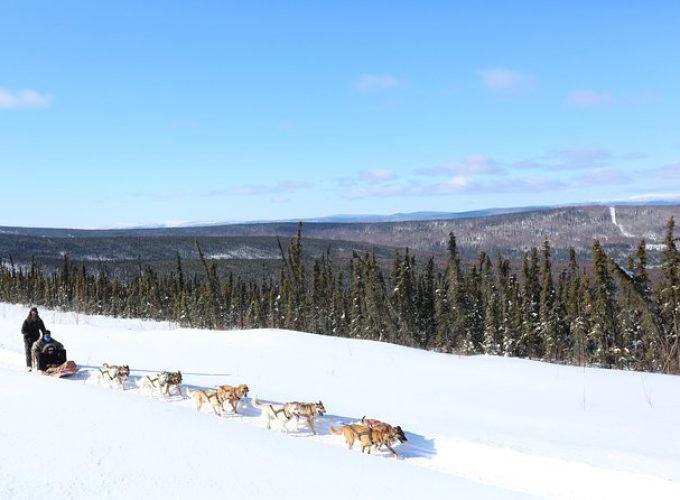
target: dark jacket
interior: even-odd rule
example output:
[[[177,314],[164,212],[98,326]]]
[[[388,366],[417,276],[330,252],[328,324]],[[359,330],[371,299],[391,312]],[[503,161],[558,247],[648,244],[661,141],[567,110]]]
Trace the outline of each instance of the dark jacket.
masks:
[[[49,345],[54,346],[57,351],[64,350],[64,345],[52,338],[50,342],[46,342],[42,336],[40,339],[33,343],[32,350],[33,355],[37,354],[38,352],[42,352],[45,347]]]
[[[23,323],[21,331],[25,338],[36,340],[39,338],[41,333],[43,334],[46,332],[46,328],[41,318],[38,315],[35,319],[27,318]]]

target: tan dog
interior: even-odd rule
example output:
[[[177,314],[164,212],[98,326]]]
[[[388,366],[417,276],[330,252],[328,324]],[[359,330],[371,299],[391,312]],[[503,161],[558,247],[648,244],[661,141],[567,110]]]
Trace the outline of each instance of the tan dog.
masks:
[[[221,398],[218,390],[208,390],[198,389],[194,390],[187,387],[186,391],[193,401],[197,410],[200,411],[204,403],[210,404],[215,414],[222,417],[224,399]]]
[[[370,453],[373,445],[372,432],[368,426],[359,424],[353,424],[341,426],[339,430],[332,427],[329,427],[330,432],[335,435],[343,435],[347,444],[349,449],[353,448],[354,443],[358,440],[361,446],[361,451]]]
[[[219,386],[217,390],[223,404],[225,401],[229,401],[232,408],[233,413],[237,413],[238,404],[242,398],[246,397],[249,391],[248,385],[244,384],[237,385],[239,386],[223,385]]]
[[[295,418],[298,431],[299,429],[299,422],[300,418],[305,418],[307,423],[313,434],[317,434],[314,427],[314,421],[315,417],[324,415],[326,411],[322,401],[318,401],[317,403],[307,403],[295,401],[287,403],[284,406],[293,418]]]

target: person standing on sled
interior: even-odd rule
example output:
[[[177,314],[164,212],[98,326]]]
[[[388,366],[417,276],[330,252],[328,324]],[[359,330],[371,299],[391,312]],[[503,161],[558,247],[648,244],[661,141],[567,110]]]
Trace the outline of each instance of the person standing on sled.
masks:
[[[32,357],[31,353],[33,344],[39,339],[42,332],[43,336],[47,331],[43,321],[39,316],[37,307],[31,307],[28,317],[24,320],[21,331],[24,338],[27,371],[31,371],[32,361]]]

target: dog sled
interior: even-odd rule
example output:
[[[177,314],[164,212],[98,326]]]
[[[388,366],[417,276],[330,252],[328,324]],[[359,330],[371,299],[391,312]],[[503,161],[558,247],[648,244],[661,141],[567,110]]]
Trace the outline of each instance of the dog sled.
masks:
[[[72,376],[80,370],[74,361],[67,361],[67,354],[65,349],[57,349],[52,345],[47,345],[42,351],[35,354],[34,363],[36,371],[42,374],[59,378]]]

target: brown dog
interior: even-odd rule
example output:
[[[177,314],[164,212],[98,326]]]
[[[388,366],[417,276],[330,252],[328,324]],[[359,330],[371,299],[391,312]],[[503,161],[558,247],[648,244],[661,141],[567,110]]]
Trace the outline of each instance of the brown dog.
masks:
[[[391,445],[396,441],[404,442],[406,439],[401,430],[393,427],[375,427],[371,429],[371,436],[375,449],[378,450],[384,445],[392,454],[396,458],[400,458],[398,454]]]
[[[408,441],[401,427],[399,426],[394,426],[376,419],[368,419],[363,417],[361,421],[362,423],[371,429],[375,449],[379,450],[384,444],[395,457],[399,457],[398,453],[391,446],[393,442],[397,441],[403,443]]]
[[[238,404],[242,398],[246,397],[249,391],[248,385],[244,384],[237,385],[239,386],[223,385],[219,386],[217,390],[223,405],[223,403],[228,400],[232,408],[233,413],[237,413]]]
[[[401,443],[407,442],[408,440],[400,426],[393,426],[385,422],[375,419],[368,419],[364,417],[361,419],[361,423],[367,426],[372,429],[377,428],[379,429],[382,428],[389,430]]]
[[[353,448],[354,443],[358,440],[361,446],[361,451],[370,453],[373,445],[372,432],[368,426],[359,424],[353,424],[341,426],[339,430],[332,427],[329,427],[330,432],[335,435],[343,435],[347,444],[349,449]]]

